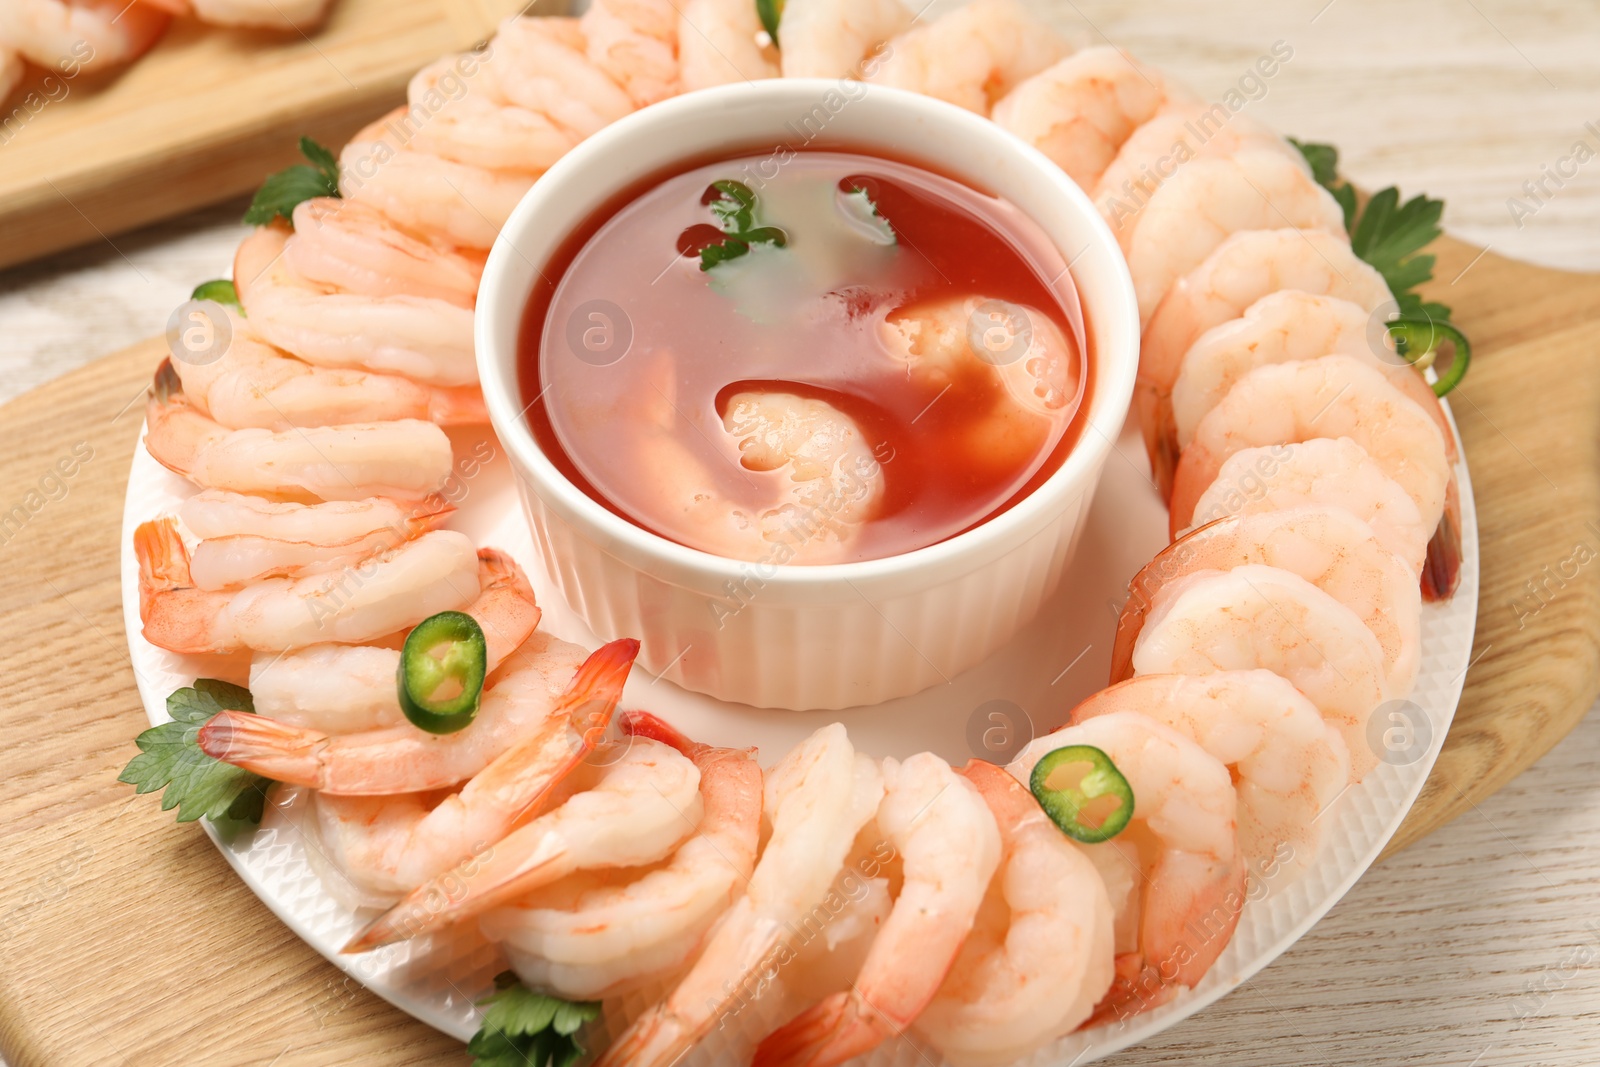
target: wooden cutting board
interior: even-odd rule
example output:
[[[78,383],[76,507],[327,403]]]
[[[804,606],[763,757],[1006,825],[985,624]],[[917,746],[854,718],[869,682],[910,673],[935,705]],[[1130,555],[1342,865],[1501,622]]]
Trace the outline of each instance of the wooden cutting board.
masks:
[[[297,143],[302,133],[328,145],[342,145],[374,116],[400,104],[410,75],[448,51],[463,50],[489,37],[500,20],[527,8],[546,15],[566,9],[563,0],[335,0],[326,25],[311,33],[229,30],[178,19],[152,51],[124,69],[54,83],[44,93],[39,71],[0,112],[10,117],[0,143],[0,268],[88,241],[112,240],[123,231],[255,190],[265,175],[298,160]],[[36,110],[20,107],[31,90],[45,103]]]
[[[119,601],[118,548],[127,472],[140,425],[143,391],[165,347],[154,341],[86,367],[0,409],[0,592],[0,674],[8,683],[0,719],[0,825],[5,875],[0,880],[0,1051],[12,1067],[182,1063],[275,1065],[468,1063],[460,1045],[369,994],[292,935],[240,881],[197,827],[176,825],[152,797],[115,782],[146,722],[131,673]],[[1444,239],[1433,296],[1451,305],[1478,352],[1472,372],[1453,398],[1477,496],[1481,543],[1481,589],[1476,646],[1459,712],[1436,768],[1390,850],[1412,842],[1494,792],[1564,736],[1600,693],[1600,384],[1592,350],[1600,324],[1600,278],[1528,267]]]

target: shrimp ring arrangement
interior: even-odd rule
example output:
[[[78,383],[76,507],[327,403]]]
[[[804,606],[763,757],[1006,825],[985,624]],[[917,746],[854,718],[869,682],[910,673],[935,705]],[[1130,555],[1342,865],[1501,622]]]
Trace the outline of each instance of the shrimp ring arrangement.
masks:
[[[4,104],[27,76],[30,65],[68,78],[107,70],[136,61],[160,39],[174,17],[191,17],[207,25],[298,32],[314,28],[323,21],[331,0],[40,0],[9,0],[0,7],[0,104]]]
[[[594,1046],[599,1064],[907,1062],[908,1045],[954,1064],[1077,1063],[1131,1043],[1232,989],[1309,927],[1371,862],[1420,788],[1459,693],[1476,601],[1476,539],[1469,484],[1437,388],[1465,368],[1465,341],[1447,325],[1459,366],[1423,372],[1412,296],[1351,251],[1353,196],[1322,160],[1241,116],[1200,137],[1215,108],[1109,47],[1074,52],[1012,0],[981,0],[927,23],[893,0],[846,4],[825,0],[597,0],[581,18],[518,17],[503,24],[469,93],[449,97],[419,131],[391,115],[346,145],[336,190],[324,156],[263,188],[230,282],[197,293],[224,304],[231,344],[157,372],[129,493],[125,581],[139,685],[156,721],[122,779],[226,830],[229,859],[299,932],[388,999],[471,1042],[472,1055],[566,1064]],[[1041,150],[1096,198],[1129,261],[1145,329],[1135,406],[1172,539],[1134,578],[1114,625],[1110,686],[1050,712],[1052,727],[1002,759],[871,758],[845,728],[757,718],[692,737],[683,694],[617,713],[638,643],[577,644],[559,605],[541,602],[514,557],[533,555],[495,464],[474,368],[471,319],[486,251],[514,204],[563,153],[606,123],[677,93],[742,79],[800,75],[861,78],[930,94],[988,116]],[[1186,146],[1185,178],[1126,196],[1174,144]],[[453,56],[413,79],[412,103],[430,99]],[[1088,615],[1072,582],[1045,610]],[[1386,346],[1372,341],[1395,302],[1405,317]],[[755,755],[752,735],[791,741]]]

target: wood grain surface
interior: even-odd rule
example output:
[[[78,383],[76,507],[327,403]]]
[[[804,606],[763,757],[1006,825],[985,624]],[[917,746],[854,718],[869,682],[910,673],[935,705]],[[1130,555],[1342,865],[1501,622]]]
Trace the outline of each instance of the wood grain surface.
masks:
[[[9,102],[0,168],[0,267],[105,237],[256,189],[264,175],[299,160],[296,146],[302,133],[335,147],[380,113],[403,102],[405,84],[416,70],[449,51],[465,49],[489,36],[500,19],[527,6],[526,0],[336,0],[325,26],[310,34],[222,29],[179,19],[151,52],[124,69],[45,84],[40,71]],[[43,105],[22,107],[30,92]],[[547,0],[541,9],[562,6]]]
[[[121,621],[117,566],[121,507],[146,384],[165,348],[154,341],[88,366],[0,408],[0,522],[0,669],[13,687],[0,709],[0,815],[8,876],[0,884],[0,1050],[12,1067],[193,1062],[212,1064],[465,1063],[460,1046],[374,997],[303,944],[238,880],[196,826],[177,826],[152,797],[137,797],[116,779],[144,725]],[[1571,373],[1589,354],[1600,319],[1600,278],[1529,268],[1445,239],[1433,295],[1453,305],[1478,354],[1473,371],[1453,398],[1477,494],[1482,547],[1478,639],[1460,710],[1434,774],[1391,848],[1400,848],[1484,799],[1564,736],[1600,692],[1600,481],[1600,376]]]

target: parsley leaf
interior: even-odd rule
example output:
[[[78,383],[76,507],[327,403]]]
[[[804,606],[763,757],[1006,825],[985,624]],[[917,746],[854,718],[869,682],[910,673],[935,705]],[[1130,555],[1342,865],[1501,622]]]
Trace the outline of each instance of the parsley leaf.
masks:
[[[207,755],[198,747],[197,738],[201,727],[222,710],[255,712],[249,690],[214,679],[197,679],[193,687],[176,690],[167,698],[167,709],[173,720],[142,732],[135,741],[140,750],[119,776],[118,781],[135,785],[139,795],[164,788],[162,811],[179,807],[178,822],[190,822],[202,817],[214,822],[224,820],[258,823],[263,815],[266,790],[272,781]]]
[[[1290,139],[1311,167],[1315,180],[1332,194],[1341,206],[1354,253],[1382,274],[1399,306],[1400,317],[1448,322],[1451,310],[1441,303],[1424,301],[1414,289],[1432,279],[1435,256],[1420,251],[1443,233],[1439,225],[1444,203],[1421,194],[1401,204],[1399,190],[1392,186],[1374,194],[1358,216],[1355,188],[1337,177],[1338,150],[1331,145],[1300,142]]]
[[[474,1058],[473,1067],[572,1067],[586,1051],[573,1035],[587,1022],[600,1016],[600,1004],[596,1002],[570,1002],[534,992],[521,985],[513,971],[506,971],[495,977],[496,992],[478,1003],[486,1008],[483,1024],[468,1044],[468,1051]]]
[[[244,217],[244,222],[251,225],[267,225],[279,217],[291,222],[294,208],[303,201],[318,197],[340,197],[338,160],[330,150],[307,137],[301,137],[300,150],[311,163],[293,165],[268,177],[256,194]]]
[[[754,223],[756,196],[750,188],[741,182],[725,179],[713,182],[708,192],[716,195],[707,203],[721,230],[729,236],[726,240],[703,247],[700,252],[700,270],[707,271],[724,262],[744,256],[754,244],[769,244],[781,248],[787,245],[787,236],[781,228],[768,226],[756,227]]]
[[[200,300],[209,300],[221,304],[240,308],[240,300],[233,282],[224,278],[205,282],[196,287],[191,294],[191,299]]]
[[[778,31],[785,5],[785,0],[755,0],[756,9],[763,27],[771,38],[774,45],[778,45]]]

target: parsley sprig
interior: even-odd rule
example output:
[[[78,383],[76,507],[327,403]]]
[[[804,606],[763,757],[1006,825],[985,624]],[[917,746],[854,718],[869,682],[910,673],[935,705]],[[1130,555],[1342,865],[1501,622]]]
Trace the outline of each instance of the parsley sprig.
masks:
[[[201,283],[191,292],[191,300],[209,300],[221,304],[240,308],[240,300],[234,282],[226,279],[218,279]]]
[[[1448,322],[1452,311],[1444,304],[1424,301],[1415,289],[1432,278],[1436,257],[1420,251],[1443,233],[1440,224],[1444,203],[1420,194],[1402,203],[1398,189],[1392,186],[1375,193],[1359,212],[1355,189],[1337,175],[1338,151],[1334,146],[1290,140],[1310,164],[1315,180],[1329,191],[1342,208],[1353,251],[1382,275],[1398,304],[1401,318]]]
[[[496,992],[478,1003],[486,1008],[482,1026],[468,1044],[468,1051],[474,1058],[473,1067],[571,1067],[586,1053],[574,1035],[587,1022],[600,1016],[600,1004],[595,1002],[570,1002],[534,992],[521,985],[514,972],[506,971],[495,977]]]
[[[176,690],[167,698],[167,709],[173,720],[142,732],[135,741],[140,750],[118,777],[119,782],[135,785],[139,795],[163,788],[162,811],[178,807],[178,823],[190,822],[203,817],[214,822],[224,820],[259,823],[264,812],[265,794],[272,781],[207,755],[200,749],[197,739],[201,727],[221,710],[255,712],[249,690],[216,679],[197,679],[192,687]]]
[[[771,38],[774,45],[778,45],[778,31],[785,5],[785,0],[755,0],[757,12],[763,27]]]
[[[700,270],[708,271],[720,264],[747,254],[754,244],[767,244],[781,248],[787,244],[787,235],[778,227],[755,225],[756,194],[740,181],[723,179],[713,182],[710,188],[717,194],[708,205],[720,229],[728,236],[724,241],[704,246],[700,252]]]
[[[310,164],[295,164],[268,177],[256,194],[244,217],[244,222],[251,225],[267,225],[280,217],[292,224],[293,209],[304,200],[320,197],[339,197],[339,168],[337,159],[332,151],[308,137],[300,138],[300,150]]]

